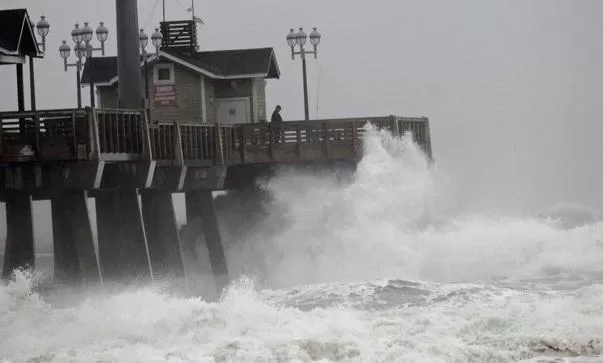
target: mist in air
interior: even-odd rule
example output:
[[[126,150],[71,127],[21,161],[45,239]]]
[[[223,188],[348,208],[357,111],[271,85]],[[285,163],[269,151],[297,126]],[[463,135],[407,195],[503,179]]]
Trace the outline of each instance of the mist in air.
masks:
[[[330,118],[396,115],[429,117],[435,163],[431,164],[407,136],[398,138],[371,128],[364,145],[364,156],[355,171],[282,167],[273,178],[259,180],[254,191],[235,191],[215,198],[232,282],[218,301],[173,294],[161,284],[119,292],[43,290],[44,283],[50,278],[52,261],[46,256],[37,275],[17,274],[15,280],[0,286],[0,361],[129,361],[240,362],[254,361],[327,362],[600,362],[603,349],[603,266],[603,197],[602,146],[603,83],[602,2],[594,0],[461,1],[307,0],[302,5],[292,0],[197,0],[196,12],[207,23],[199,28],[201,50],[275,47],[282,78],[268,82],[267,108],[282,104],[285,121],[303,119],[301,64],[291,60],[285,37],[290,28],[317,26],[323,35],[318,60],[308,60],[311,118]],[[36,62],[38,108],[74,108],[76,96],[74,72],[63,72],[57,49],[76,23],[104,21],[109,30],[108,55],[116,55],[114,2],[2,0],[2,8],[26,7],[33,18],[43,13],[52,24],[47,57]],[[45,201],[35,207],[37,251],[51,250],[50,208]],[[3,66],[0,70],[0,110],[16,110],[15,69]],[[139,0],[139,25],[149,33],[161,20],[160,1]],[[192,277],[199,288],[212,289],[207,253],[201,242],[194,265],[200,273]],[[166,1],[168,19],[188,18],[188,1]],[[185,223],[183,197],[174,195],[179,222]]]

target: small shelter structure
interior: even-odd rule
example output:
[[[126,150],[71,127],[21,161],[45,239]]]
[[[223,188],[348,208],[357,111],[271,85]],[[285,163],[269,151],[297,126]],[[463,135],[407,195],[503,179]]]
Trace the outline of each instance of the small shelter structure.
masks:
[[[7,10],[0,10],[0,65],[16,65],[17,92],[18,110],[25,111],[24,98],[24,87],[23,66],[29,56],[30,72],[30,84],[31,106],[35,111],[35,89],[34,58],[41,58],[45,55],[40,49],[34,31],[34,26],[30,20],[28,13],[26,9],[11,9]]]
[[[234,49],[230,50],[198,51],[195,23],[191,21],[178,21],[176,22],[162,22],[161,27],[163,42],[160,52],[147,55],[146,61],[141,60],[142,83],[141,88],[146,90],[148,107],[151,120],[155,122],[182,122],[236,124],[267,121],[265,88],[268,79],[279,79],[280,72],[273,48]],[[96,57],[91,59],[86,59],[81,84],[95,84],[101,108],[116,108],[118,97],[117,57]]]

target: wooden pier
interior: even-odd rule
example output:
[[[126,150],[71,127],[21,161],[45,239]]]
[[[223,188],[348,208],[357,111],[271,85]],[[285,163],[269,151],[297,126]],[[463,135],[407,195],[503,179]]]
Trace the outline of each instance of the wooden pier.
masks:
[[[410,131],[418,145],[431,157],[429,122],[427,118],[404,118],[395,116],[286,122],[277,126],[267,123],[229,125],[173,122],[148,122],[145,110],[117,110],[88,108],[0,113],[0,197],[6,203],[7,219],[7,237],[3,276],[8,279],[14,268],[34,266],[33,222],[31,212],[31,200],[51,200],[55,260],[55,280],[77,284],[111,280],[128,281],[167,277],[184,277],[183,244],[196,242],[196,235],[191,236],[192,242],[180,240],[170,193],[185,193],[187,222],[198,225],[195,234],[204,234],[214,274],[220,288],[228,282],[228,271],[213,204],[212,191],[241,187],[253,177],[254,168],[282,164],[327,164],[340,161],[356,162],[362,157],[362,141],[367,121],[396,135]],[[95,197],[98,232],[98,257],[95,251],[86,201],[88,197]]]

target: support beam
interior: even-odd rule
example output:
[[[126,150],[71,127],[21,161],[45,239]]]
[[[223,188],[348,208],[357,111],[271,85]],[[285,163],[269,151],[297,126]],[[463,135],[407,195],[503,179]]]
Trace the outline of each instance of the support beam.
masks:
[[[24,96],[24,85],[23,68],[23,64],[16,64],[17,86],[18,108],[19,113],[25,111]]]
[[[35,85],[34,58],[30,56],[29,58],[30,86],[30,94],[31,110],[34,111],[36,110],[36,94]]]
[[[35,268],[35,256],[32,213],[31,196],[23,192],[11,191],[6,193],[6,210],[7,232],[4,261],[2,275],[4,279],[10,278],[14,270],[20,268]]]
[[[54,280],[59,283],[75,285],[88,285],[100,282],[100,278],[89,215],[86,203],[86,192],[67,192],[51,199],[54,255]]]
[[[108,282],[119,282],[128,283],[147,282],[152,279],[152,272],[148,252],[147,243],[136,190],[121,190],[119,191],[105,191],[96,193],[96,201],[99,259],[103,281]]]
[[[141,198],[142,212],[146,233],[150,259],[153,272],[154,279],[167,280],[173,281],[178,280],[184,282],[186,287],[186,279],[183,258],[174,207],[172,200],[172,196],[170,192],[154,190],[141,191]]]
[[[225,255],[214,206],[212,192],[208,190],[204,191],[193,191],[185,193],[185,199],[187,219],[189,225],[195,226],[200,224],[202,228],[194,228],[193,231],[200,233],[200,229],[203,231],[209,254],[210,261],[216,284],[219,293],[229,284],[229,279]]]
[[[141,88],[141,77],[139,57],[139,34],[138,19],[137,0],[116,0],[116,17],[118,68],[118,88],[119,108],[134,109],[139,109],[143,107],[143,100]]]

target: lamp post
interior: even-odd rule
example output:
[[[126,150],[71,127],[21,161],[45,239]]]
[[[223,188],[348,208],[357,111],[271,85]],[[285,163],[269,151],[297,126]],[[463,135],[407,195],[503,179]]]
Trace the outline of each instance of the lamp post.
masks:
[[[144,63],[144,71],[145,93],[145,98],[146,102],[145,107],[147,110],[147,116],[150,120],[150,100],[148,78],[148,73],[147,64],[148,58],[146,48],[148,44],[149,37],[144,31],[144,29],[140,29],[139,37],[139,41],[141,53]],[[151,37],[152,44],[155,48],[156,56],[158,60],[159,57],[159,52],[163,36],[157,27]]]
[[[47,51],[46,50],[46,37],[50,31],[50,24],[46,19],[44,15],[42,15],[37,23],[36,22],[35,28],[38,34],[41,38],[42,42],[40,43],[36,41],[38,45],[42,47],[43,52]],[[33,55],[29,57],[30,85],[31,109],[34,110],[36,109],[35,84],[34,59]]]
[[[308,96],[307,83],[306,54],[313,54],[315,59],[317,56],[317,48],[321,39],[321,35],[315,26],[309,36],[311,45],[313,46],[313,51],[307,51],[304,47],[308,38],[307,34],[303,30],[303,28],[299,28],[299,32],[295,32],[294,29],[290,29],[290,31],[286,38],[287,42],[291,49],[292,59],[295,60],[295,55],[300,55],[302,60],[303,78],[304,106],[305,116],[305,120],[308,121],[309,117]],[[295,50],[296,46],[299,46],[299,51]]]
[[[46,51],[46,37],[48,34],[50,30],[50,25],[48,21],[46,20],[44,15],[42,15],[39,20],[36,24],[36,29],[38,33],[42,39],[42,43],[38,43],[38,45],[41,45],[44,52]]]
[[[100,22],[96,30],[97,38],[101,45],[100,48],[94,48],[90,43],[92,39],[93,35],[93,31],[89,26],[86,21],[82,30],[82,34],[84,34],[84,40],[86,51],[86,55],[89,60],[90,68],[90,78],[89,82],[90,90],[90,97],[91,107],[95,108],[95,93],[94,80],[92,76],[93,58],[93,53],[96,51],[100,51],[102,56],[106,55],[105,54],[105,42],[108,37],[108,29],[105,27],[103,22]]]
[[[94,48],[91,44],[94,33],[86,21],[83,28],[79,28],[79,24],[75,24],[75,26],[71,33],[72,39],[74,43],[74,51],[77,59],[75,63],[68,63],[67,59],[70,55],[71,49],[64,39],[59,49],[60,55],[64,60],[64,67],[66,72],[69,67],[76,67],[77,94],[78,104],[78,108],[82,108],[81,101],[81,82],[82,58],[90,58],[90,67],[92,66],[93,51],[100,51],[104,57],[105,52],[105,48],[104,44],[108,37],[108,30],[102,21],[96,30],[96,34],[101,46],[100,48]],[[95,107],[94,87],[92,69],[90,68],[90,89],[91,106]]]

